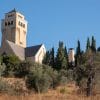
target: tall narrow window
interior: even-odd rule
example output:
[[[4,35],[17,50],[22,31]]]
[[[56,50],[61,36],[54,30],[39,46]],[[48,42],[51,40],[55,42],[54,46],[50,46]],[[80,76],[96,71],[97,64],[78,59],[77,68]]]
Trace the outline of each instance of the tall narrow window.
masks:
[[[13,21],[11,21],[11,25],[13,25]]]
[[[8,25],[10,25],[10,22],[8,22]]]
[[[5,22],[5,26],[7,26],[7,22]]]

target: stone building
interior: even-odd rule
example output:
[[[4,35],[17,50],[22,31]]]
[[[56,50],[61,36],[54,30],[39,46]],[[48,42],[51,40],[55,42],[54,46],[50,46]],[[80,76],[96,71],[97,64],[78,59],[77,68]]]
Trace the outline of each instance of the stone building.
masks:
[[[45,46],[42,44],[29,47],[26,47],[26,43],[27,31],[27,21],[26,21],[24,16],[21,13],[17,12],[15,9],[5,14],[5,18],[3,19],[2,20],[1,24],[2,38],[0,52],[1,56],[4,53],[8,55],[14,55],[18,56],[20,60],[25,60],[25,59],[33,61],[40,63],[42,63],[43,58],[46,52]]]
[[[68,59],[69,63],[74,63],[75,61],[75,53],[73,48],[70,48],[69,51],[68,55]]]

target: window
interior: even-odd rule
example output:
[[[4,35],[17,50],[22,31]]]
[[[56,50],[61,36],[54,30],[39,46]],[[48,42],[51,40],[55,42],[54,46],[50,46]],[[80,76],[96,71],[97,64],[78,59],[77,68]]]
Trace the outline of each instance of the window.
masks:
[[[10,25],[10,22],[8,22],[8,25]]]
[[[11,25],[13,25],[13,21],[11,21]]]
[[[5,26],[7,26],[7,22],[5,22]]]
[[[23,28],[25,28],[25,24],[23,24]]]
[[[14,15],[8,15],[8,17],[12,17]]]
[[[18,24],[20,25],[20,20]]]
[[[23,26],[23,23],[21,23],[20,26]]]
[[[20,44],[23,44],[21,41]]]
[[[25,28],[25,24],[23,24],[23,23],[19,21],[18,25],[19,23],[19,27],[20,26],[24,28]]]

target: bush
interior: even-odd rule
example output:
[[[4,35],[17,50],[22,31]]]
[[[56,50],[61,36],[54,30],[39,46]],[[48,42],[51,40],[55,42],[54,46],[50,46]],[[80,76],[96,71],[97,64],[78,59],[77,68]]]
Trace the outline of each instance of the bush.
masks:
[[[9,87],[8,83],[2,80],[2,78],[0,78],[0,91],[3,92],[7,92],[9,88]]]
[[[21,62],[15,66],[14,73],[15,73],[15,77],[19,77],[20,78],[24,77],[29,74],[30,70],[30,68],[32,65],[32,63],[27,61],[22,61],[24,62]]]
[[[5,76],[9,77],[7,76],[14,77],[14,73],[15,67],[16,66],[18,65],[20,61],[17,56],[13,55],[8,55],[10,56],[7,55],[6,55],[2,56],[1,64],[2,63],[4,63],[6,66],[4,73],[4,77]]]
[[[56,76],[54,76],[54,73],[56,75],[56,72],[52,71],[54,70],[48,66],[44,65],[34,64],[31,68],[30,72],[26,79],[26,83],[27,87],[31,89],[36,91],[37,92],[41,93],[42,92],[46,92],[51,86],[54,87],[56,83]]]
[[[3,64],[1,65],[0,63],[0,76],[3,76],[4,74],[5,68],[6,68],[5,64]]]
[[[58,73],[58,83],[59,85],[63,85],[66,84],[67,80],[67,71],[65,70],[60,70]]]
[[[65,88],[61,88],[60,91],[60,93],[64,94],[65,92],[66,94],[66,89]]]
[[[12,95],[21,95],[27,92],[27,89],[25,83],[22,79],[18,79],[12,78],[14,79],[10,78],[11,79],[7,78],[0,78],[0,92],[2,92]]]

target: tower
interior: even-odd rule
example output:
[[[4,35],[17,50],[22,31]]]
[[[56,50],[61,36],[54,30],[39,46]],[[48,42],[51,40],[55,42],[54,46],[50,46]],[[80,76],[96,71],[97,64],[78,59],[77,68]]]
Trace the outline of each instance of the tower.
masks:
[[[74,55],[75,57],[74,49],[72,48],[69,49],[68,57],[69,63],[74,63],[75,62],[75,58]]]
[[[26,47],[26,43],[27,29],[27,22],[22,14],[18,12],[14,9],[14,10],[11,11],[5,14],[5,18],[3,19],[2,20],[1,27],[2,35],[2,39],[1,46],[5,46],[5,42],[3,41],[8,40],[12,42],[15,43],[15,44],[25,48]]]

